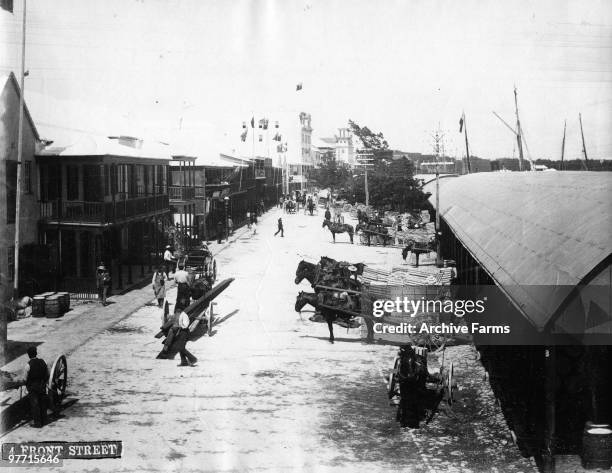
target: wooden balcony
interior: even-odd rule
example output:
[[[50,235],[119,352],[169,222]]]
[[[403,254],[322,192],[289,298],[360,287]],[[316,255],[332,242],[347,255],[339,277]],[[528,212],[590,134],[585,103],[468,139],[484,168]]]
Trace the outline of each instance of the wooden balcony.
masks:
[[[41,216],[42,221],[70,224],[95,224],[104,225],[132,219],[137,217],[151,215],[169,210],[169,200],[167,195],[158,195],[123,199],[112,202],[100,202],[55,200],[46,202],[40,202]]]
[[[171,201],[187,201],[195,199],[195,187],[179,186],[168,186],[168,191],[169,197]]]

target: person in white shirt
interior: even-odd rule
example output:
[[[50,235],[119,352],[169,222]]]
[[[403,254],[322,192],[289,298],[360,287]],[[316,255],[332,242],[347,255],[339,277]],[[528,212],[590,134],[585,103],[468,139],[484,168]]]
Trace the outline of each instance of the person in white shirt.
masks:
[[[170,274],[170,270],[173,266],[173,264],[176,260],[171,250],[172,249],[171,245],[167,245],[163,256],[164,264],[164,272],[169,275]]]
[[[184,265],[179,263],[178,269],[174,275],[174,279],[178,287],[177,292],[177,296],[175,308],[180,308],[181,310],[189,306],[190,302],[190,290],[192,279],[188,272],[184,270]]]

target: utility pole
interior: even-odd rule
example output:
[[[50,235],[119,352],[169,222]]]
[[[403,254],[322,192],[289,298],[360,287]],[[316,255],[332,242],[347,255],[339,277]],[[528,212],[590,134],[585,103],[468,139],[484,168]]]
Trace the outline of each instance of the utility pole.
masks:
[[[438,125],[438,131],[433,135],[434,141],[434,147],[436,162],[435,170],[436,180],[436,223],[435,227],[436,235],[436,258],[437,266],[441,268],[442,263],[441,254],[441,241],[440,220],[439,197],[440,193],[439,178],[439,165],[438,165],[440,153],[441,145],[443,139],[443,135],[440,131]]]
[[[588,159],[585,142],[582,122],[581,113],[579,113],[579,117],[580,127],[582,140],[584,159],[585,157],[585,167],[588,172]]]
[[[564,122],[564,128],[562,144],[561,157],[561,170],[563,170],[564,164],[564,152],[565,148],[566,128],[566,119]]]
[[[22,34],[22,55],[21,60],[20,83],[19,115],[18,128],[17,170],[16,183],[16,209],[15,222],[14,245],[14,258],[13,299],[18,298],[19,276],[19,258],[20,236],[20,220],[22,163],[23,153],[23,128],[24,110],[25,54],[26,26],[26,0],[24,0],[23,5]]]

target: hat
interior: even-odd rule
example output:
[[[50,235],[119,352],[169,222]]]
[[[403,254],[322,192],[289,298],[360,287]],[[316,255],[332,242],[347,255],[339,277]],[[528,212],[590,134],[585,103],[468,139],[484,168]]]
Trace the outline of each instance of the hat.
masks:
[[[173,247],[170,245],[166,245],[165,249],[166,247],[166,249],[170,249]]]

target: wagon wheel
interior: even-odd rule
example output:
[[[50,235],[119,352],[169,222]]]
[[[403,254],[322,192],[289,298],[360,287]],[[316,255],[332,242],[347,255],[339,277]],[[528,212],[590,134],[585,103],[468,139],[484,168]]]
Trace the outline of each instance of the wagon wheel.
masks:
[[[390,401],[399,393],[399,386],[398,382],[399,378],[400,360],[399,356],[396,355],[394,362],[393,370],[389,377],[387,385],[388,391],[388,395]]]
[[[453,393],[454,385],[454,366],[452,361],[446,374],[445,385],[447,400],[448,404],[451,405],[454,403]]]
[[[64,355],[59,355],[54,362],[50,374],[48,385],[48,389],[50,394],[53,398],[56,405],[60,405],[65,395],[68,379],[67,366],[67,362]]]

